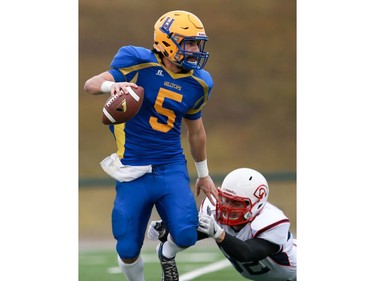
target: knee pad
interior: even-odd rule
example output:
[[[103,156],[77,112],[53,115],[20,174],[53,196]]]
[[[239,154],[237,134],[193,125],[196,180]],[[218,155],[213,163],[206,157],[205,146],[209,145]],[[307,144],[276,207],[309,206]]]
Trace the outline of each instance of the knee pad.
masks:
[[[178,246],[183,248],[192,246],[196,243],[197,239],[197,228],[193,227],[190,227],[186,228],[177,230],[179,231],[174,231],[171,235],[173,238],[174,243]]]
[[[137,243],[133,241],[123,240],[118,240],[116,246],[116,250],[121,259],[130,259],[139,256],[141,249],[142,245],[138,245]]]

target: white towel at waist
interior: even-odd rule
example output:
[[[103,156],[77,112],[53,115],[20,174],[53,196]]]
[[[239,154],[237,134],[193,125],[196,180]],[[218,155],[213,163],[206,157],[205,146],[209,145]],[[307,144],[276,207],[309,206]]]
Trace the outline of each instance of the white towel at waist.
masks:
[[[147,173],[152,173],[152,165],[140,166],[135,166],[123,165],[118,157],[117,153],[113,153],[113,154],[107,157],[100,162],[101,167],[107,174],[118,181],[123,182],[127,182],[132,181],[142,176]]]

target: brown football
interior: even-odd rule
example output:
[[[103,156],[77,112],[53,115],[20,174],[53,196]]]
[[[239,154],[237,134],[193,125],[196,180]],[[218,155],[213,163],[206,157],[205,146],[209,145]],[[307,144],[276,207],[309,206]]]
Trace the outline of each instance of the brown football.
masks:
[[[134,117],[138,112],[143,102],[144,94],[144,88],[140,86],[136,87],[127,87],[129,94],[125,94],[123,91],[119,92],[114,95],[109,97],[105,103],[103,107],[102,114],[102,123],[106,125],[113,124],[119,124],[124,123],[128,121]]]

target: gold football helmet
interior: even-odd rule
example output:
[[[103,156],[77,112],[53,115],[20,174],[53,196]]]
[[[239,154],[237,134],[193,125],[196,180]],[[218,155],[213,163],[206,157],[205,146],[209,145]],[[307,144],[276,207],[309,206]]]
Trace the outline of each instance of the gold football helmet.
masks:
[[[208,39],[205,32],[204,26],[198,17],[191,13],[186,11],[176,10],[167,13],[161,16],[156,22],[154,28],[154,42],[153,46],[155,50],[161,53],[165,57],[169,59],[170,61],[186,70],[197,69],[202,69],[208,60],[209,53],[204,51],[205,44]],[[197,52],[187,51],[185,47],[186,42],[190,42],[192,41],[198,45],[199,51]]]

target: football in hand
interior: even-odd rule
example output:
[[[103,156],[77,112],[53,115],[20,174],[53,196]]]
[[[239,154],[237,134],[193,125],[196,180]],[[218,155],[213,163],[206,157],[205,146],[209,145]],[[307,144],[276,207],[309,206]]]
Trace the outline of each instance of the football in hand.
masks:
[[[143,102],[144,94],[144,88],[140,86],[136,87],[126,87],[129,93],[125,94],[123,91],[119,92],[114,95],[109,97],[105,103],[103,107],[102,119],[102,123],[106,125],[115,124],[119,124],[124,123],[128,121],[134,117],[138,112]]]

